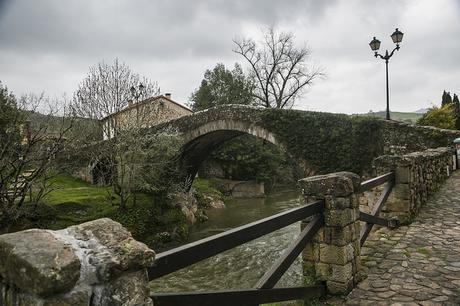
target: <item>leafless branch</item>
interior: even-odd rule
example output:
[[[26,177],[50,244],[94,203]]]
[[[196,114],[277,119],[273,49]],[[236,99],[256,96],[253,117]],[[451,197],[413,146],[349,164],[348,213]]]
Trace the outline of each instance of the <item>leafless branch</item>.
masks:
[[[233,51],[242,56],[250,66],[250,75],[254,78],[255,89],[253,94],[259,105],[269,108],[288,108],[292,107],[297,99],[303,94],[306,87],[312,85],[313,81],[320,77],[324,76],[324,72],[320,68],[316,68],[311,64],[309,64],[310,54],[310,50],[306,47],[299,48],[295,46],[293,33],[278,32],[272,27],[265,30],[262,42],[257,44],[253,39],[234,39],[235,47]]]

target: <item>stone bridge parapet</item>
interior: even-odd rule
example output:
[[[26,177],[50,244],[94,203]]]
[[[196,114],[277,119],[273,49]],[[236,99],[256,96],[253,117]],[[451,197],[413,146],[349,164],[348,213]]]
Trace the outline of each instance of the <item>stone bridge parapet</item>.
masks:
[[[414,218],[418,213],[420,209],[427,201],[429,196],[439,189],[455,168],[455,162],[456,158],[454,149],[449,147],[441,147],[434,149],[429,149],[422,151],[399,155],[384,155],[379,157],[374,160],[374,164],[375,170],[378,175],[386,173],[390,171],[395,171],[396,184],[384,208],[383,213],[390,217],[397,217],[401,223],[406,224],[412,222]]]
[[[0,305],[17,306],[33,306],[70,305],[74,306],[99,305],[105,306],[114,305],[153,305],[149,295],[148,279],[146,267],[153,265],[155,253],[145,245],[133,239],[130,233],[118,223],[108,219],[99,219],[57,231],[33,229],[0,236]]]

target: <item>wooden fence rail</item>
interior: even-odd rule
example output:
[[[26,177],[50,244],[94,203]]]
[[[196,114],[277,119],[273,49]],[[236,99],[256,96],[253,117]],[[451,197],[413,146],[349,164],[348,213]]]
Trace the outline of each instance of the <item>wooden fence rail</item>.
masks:
[[[158,254],[153,267],[149,269],[149,279],[151,280],[173,272],[210,257],[250,241],[304,219],[310,216],[321,213],[324,208],[324,201],[320,200],[307,205],[292,209],[230,230],[220,234],[214,235],[186,245]]]
[[[395,181],[395,177],[394,172],[391,172],[380,176],[364,182],[361,185],[360,192],[368,191],[373,188],[386,183],[385,187],[377,201],[374,205],[371,214],[360,212],[359,220],[366,222],[361,232],[360,237],[360,243],[362,247],[367,238],[374,224],[376,224],[392,228],[396,227],[398,224],[396,220],[389,220],[378,217],[390,194],[394,185]]]
[[[323,212],[325,204],[324,200],[318,200],[303,206],[283,212],[189,244],[158,254],[153,267],[149,269],[149,279],[152,280],[173,272],[220,253],[307,218],[311,217],[310,221],[300,234],[283,253],[280,257],[258,282],[254,289],[246,289],[200,292],[156,293],[151,295],[155,306],[176,306],[180,305],[201,306],[253,305],[323,296],[326,292],[325,283],[306,287],[284,288],[273,288],[279,280],[322,226],[324,222]],[[378,217],[394,185],[395,175],[391,172],[361,183],[359,192],[367,191],[385,183],[387,183],[380,197],[374,206],[371,214],[360,212],[360,220],[366,222],[360,237],[360,242],[362,246],[374,224],[395,227],[395,222]]]

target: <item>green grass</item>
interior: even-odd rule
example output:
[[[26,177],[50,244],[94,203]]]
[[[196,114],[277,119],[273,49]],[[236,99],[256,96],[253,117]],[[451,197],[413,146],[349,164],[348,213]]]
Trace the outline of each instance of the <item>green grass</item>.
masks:
[[[136,194],[136,204],[131,201],[127,204],[127,210],[119,211],[119,197],[114,194],[111,187],[94,186],[82,180],[66,175],[54,175],[50,181],[52,185],[51,190],[43,199],[43,203],[39,205],[38,210],[34,211],[32,217],[17,226],[15,230],[20,230],[33,227],[41,227],[55,230],[97,219],[107,217],[119,222],[131,232],[134,238],[145,243],[158,251],[169,243],[181,241],[188,236],[188,227],[185,217],[178,208],[173,208],[161,203],[155,203],[152,195],[140,193]],[[164,232],[174,233],[170,236],[159,235]]]
[[[68,176],[62,175],[56,175],[50,180],[52,191],[45,196],[43,200],[46,205],[53,207],[56,211],[55,221],[50,224],[50,228],[60,228],[104,217],[110,216],[116,213],[118,209],[118,198],[109,193],[110,187],[102,187],[94,186],[82,180]]]
[[[222,193],[218,190],[218,184],[220,183],[218,179],[208,179],[196,178],[193,183],[193,186],[198,193],[208,194],[213,195],[220,197],[223,197]]]
[[[426,256],[427,257],[429,257],[431,255],[431,251],[425,248],[418,248],[417,251],[419,253]]]

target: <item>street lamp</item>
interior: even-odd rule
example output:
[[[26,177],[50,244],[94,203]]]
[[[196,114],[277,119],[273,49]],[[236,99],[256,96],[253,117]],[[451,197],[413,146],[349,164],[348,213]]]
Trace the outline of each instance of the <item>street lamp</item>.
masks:
[[[137,89],[135,86],[131,86],[130,91],[133,98],[135,98],[136,102],[138,102],[139,98],[140,98],[144,91],[145,87],[142,83],[140,83]]]
[[[391,36],[391,37],[396,46],[389,54],[388,50],[387,49],[384,56],[383,56],[377,52],[379,50],[381,42],[375,37],[373,39],[369,44],[371,49],[376,53],[374,55],[376,58],[379,57],[384,60],[385,60],[386,66],[386,119],[388,120],[390,119],[389,102],[389,95],[388,72],[388,64],[389,60],[393,55],[395,51],[400,49],[399,43],[400,44],[403,38],[403,34],[397,27],[395,31]]]

